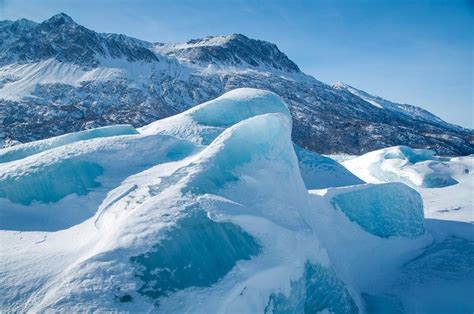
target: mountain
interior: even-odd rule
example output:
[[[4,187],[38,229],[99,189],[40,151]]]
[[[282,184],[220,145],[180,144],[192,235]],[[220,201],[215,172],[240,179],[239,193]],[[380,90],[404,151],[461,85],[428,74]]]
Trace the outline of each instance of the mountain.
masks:
[[[148,49],[146,49],[144,43],[126,37],[122,35],[101,35],[75,23],[70,17],[64,14],[59,14],[38,25],[30,24],[26,27],[27,31],[22,29],[13,33],[18,33],[18,38],[6,46],[3,50],[0,56],[0,64],[36,62],[48,59],[53,58],[61,62],[68,62],[84,66],[97,66],[99,63],[99,58],[123,58],[130,62],[139,61],[149,62],[158,60],[157,56]]]
[[[183,44],[150,43],[122,35],[97,33],[77,24],[66,14],[61,13],[41,23],[24,20],[0,22],[0,133],[6,145],[19,141],[26,142],[105,125],[127,123],[139,127],[156,120],[176,114],[236,88],[249,87],[270,90],[281,96],[289,106],[293,119],[293,140],[300,146],[320,153],[331,154],[335,153],[358,154],[390,146],[399,145],[430,149],[441,155],[465,155],[474,153],[474,131],[447,123],[424,110],[414,106],[393,104],[340,84],[331,87],[304,73],[275,45],[264,41],[251,39],[241,34],[208,37],[189,41]]]
[[[427,123],[442,125],[447,124],[443,120],[431,113],[419,107],[407,104],[400,104],[389,101],[378,96],[374,96],[369,94],[368,93],[341,82],[334,83],[332,86],[337,89],[346,91],[351,93],[361,98],[371,104],[379,108],[394,112],[396,114],[402,114],[408,117],[416,117],[417,120],[425,121]],[[453,128],[457,128],[462,131],[462,127],[451,125]]]
[[[197,63],[205,66],[209,64],[224,66],[254,67],[280,70],[292,73],[296,73],[300,72],[298,66],[293,62],[273,44],[264,41],[251,39],[241,34],[235,34],[228,36],[212,36],[202,39],[191,40],[184,44],[157,44],[156,50],[169,56],[175,57],[182,61]]]

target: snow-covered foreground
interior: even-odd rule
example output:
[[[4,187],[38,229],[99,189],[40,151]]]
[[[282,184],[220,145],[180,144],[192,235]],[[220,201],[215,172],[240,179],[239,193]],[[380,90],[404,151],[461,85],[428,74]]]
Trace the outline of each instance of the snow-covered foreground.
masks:
[[[87,311],[182,312],[310,313],[321,312],[347,313],[414,312],[470,313],[474,308],[472,293],[474,278],[474,238],[472,222],[472,157],[439,160],[425,152],[415,152],[407,148],[392,148],[371,157],[367,155],[345,161],[343,165],[294,145],[291,140],[291,117],[285,104],[273,93],[252,89],[238,89],[173,117],[157,121],[138,130],[125,126],[102,128],[0,150],[0,312],[42,311],[67,312]],[[393,149],[400,161],[409,152],[424,157],[386,164]]]

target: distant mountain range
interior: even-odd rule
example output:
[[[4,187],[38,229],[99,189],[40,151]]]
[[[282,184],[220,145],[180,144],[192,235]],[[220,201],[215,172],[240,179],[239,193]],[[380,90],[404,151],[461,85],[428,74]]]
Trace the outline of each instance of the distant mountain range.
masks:
[[[325,154],[336,153],[359,154],[388,146],[401,145],[435,150],[439,155],[465,155],[474,153],[474,130],[450,124],[417,106],[394,103],[341,83],[327,85],[304,73],[274,44],[249,38],[241,34],[209,37],[193,40],[183,44],[152,43],[117,34],[97,33],[78,24],[62,12],[41,23],[23,19],[15,21],[0,21],[0,137],[6,147],[18,141],[26,142],[99,126],[121,123],[129,123],[137,127],[180,112],[238,87],[252,87],[270,90],[280,95],[289,106],[293,117],[293,140],[300,146]]]

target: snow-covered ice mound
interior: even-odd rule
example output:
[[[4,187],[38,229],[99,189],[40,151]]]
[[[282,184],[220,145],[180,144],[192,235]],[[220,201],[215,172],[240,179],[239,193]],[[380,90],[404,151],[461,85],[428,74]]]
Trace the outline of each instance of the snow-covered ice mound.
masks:
[[[194,107],[183,113],[161,120],[154,122],[139,129],[139,132],[143,134],[165,134],[188,140],[200,144],[209,144],[213,140],[227,127],[246,119],[257,115],[271,113],[282,113],[290,118],[290,113],[287,107],[277,95],[268,91],[249,88],[240,88],[229,92],[215,99]]]
[[[22,144],[0,150],[0,163],[2,163],[20,159],[36,154],[46,150],[76,142],[96,138],[122,135],[139,134],[131,125],[115,125],[113,126],[109,126],[72,133],[30,143]]]
[[[474,156],[456,157],[451,158],[434,156],[433,152],[428,150],[412,149],[408,147],[399,146],[378,150],[358,157],[346,159],[341,163],[353,173],[367,182],[371,183],[394,182],[403,182],[416,189],[421,195],[424,201],[424,210],[427,217],[432,218],[470,222],[474,222],[472,194],[474,189]]]
[[[28,157],[0,164],[0,228],[12,230],[54,230],[67,228],[92,216],[108,191],[118,186],[122,180],[130,175],[160,163],[180,159],[192,153],[196,148],[192,143],[163,135],[155,135],[149,136],[135,135],[100,137],[105,134],[100,130],[91,130],[76,136],[72,134],[66,135],[70,139],[82,138],[84,134],[100,136],[87,141],[81,140],[48,149]],[[22,144],[18,152],[30,152],[41,147],[44,141],[38,143]],[[49,143],[57,143],[62,140],[48,139]],[[114,130],[108,129],[106,134]]]
[[[446,163],[449,162],[449,158],[439,157],[434,156],[434,151],[423,149],[415,149],[405,146],[396,146],[371,152],[359,157],[344,161],[343,163],[348,169],[359,177],[368,182],[378,183],[383,182],[402,182],[415,187],[434,188],[440,188],[456,184],[459,182],[454,179]]]
[[[411,261],[444,240],[432,225],[425,229],[421,200],[416,191],[402,184],[362,185],[308,191],[307,187],[331,187],[364,183],[331,160],[295,147],[291,140],[292,121],[286,105],[272,92],[241,88],[179,115],[156,122],[139,130],[140,134],[129,134],[87,139],[68,135],[70,140],[49,139],[51,144],[27,143],[21,157],[0,164],[0,270],[0,312],[75,312],[88,311],[236,313],[308,313],[319,312],[352,313],[363,312],[376,304],[380,294],[393,291],[395,301],[403,307],[410,300],[380,284],[392,282]]]
[[[139,129],[140,134],[163,134],[170,135],[199,144],[209,144],[228,127],[241,121],[260,114],[281,113],[291,118],[288,108],[277,95],[272,92],[250,88],[240,88],[229,92],[215,99],[194,107],[187,111],[172,117],[154,122]],[[308,189],[312,189],[360,184],[364,182],[338,163],[331,159],[299,147],[295,144],[295,150],[298,158],[303,179]]]
[[[474,182],[474,155],[470,156],[451,158],[438,166],[437,171],[446,172],[456,180],[458,184],[442,188],[416,188],[422,196],[425,201],[425,215],[430,218],[460,221],[474,223],[474,204],[473,200]]]
[[[356,222],[368,232],[375,235],[386,238],[396,236],[400,236],[412,238],[420,236],[424,233],[424,222],[423,203],[421,197],[416,191],[401,183],[386,183],[388,184],[368,185],[364,185],[330,190],[327,195],[330,199],[334,207],[340,210],[352,221]]]
[[[336,161],[328,157],[323,156],[295,145],[295,151],[299,160],[301,175],[306,185],[307,189],[319,189],[331,187],[337,187],[363,184],[364,182],[349,171]]]

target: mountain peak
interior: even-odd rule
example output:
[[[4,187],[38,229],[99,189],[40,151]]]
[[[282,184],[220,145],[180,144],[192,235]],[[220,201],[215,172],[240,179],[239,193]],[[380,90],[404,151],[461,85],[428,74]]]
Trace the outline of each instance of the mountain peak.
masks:
[[[35,22],[24,18],[22,18],[14,21],[8,20],[0,21],[0,29],[4,29],[8,28],[11,32],[18,33],[30,30],[38,25],[39,24]]]
[[[53,16],[44,22],[45,23],[52,24],[56,26],[64,25],[77,24],[71,17],[66,14],[61,12]]]
[[[201,46],[222,46],[227,44],[231,42],[242,41],[250,41],[251,39],[246,36],[242,34],[233,34],[229,35],[209,36],[207,36],[203,38],[196,39],[192,39],[187,42],[186,41],[186,45]]]
[[[331,85],[333,88],[340,89],[345,89],[350,87],[352,87],[340,81],[338,81],[336,82]]]
[[[28,26],[28,27],[32,27],[37,25],[39,24],[31,20],[25,18],[21,18],[13,22],[13,24],[17,25],[21,27]]]
[[[233,35],[213,36],[208,36],[203,38],[190,40],[184,44],[156,45],[155,47],[159,52],[176,57],[182,60],[196,62],[203,64],[212,64],[228,66],[236,66],[268,68],[289,72],[300,72],[298,66],[292,61],[272,43],[260,40],[252,39],[242,34],[231,34]]]

